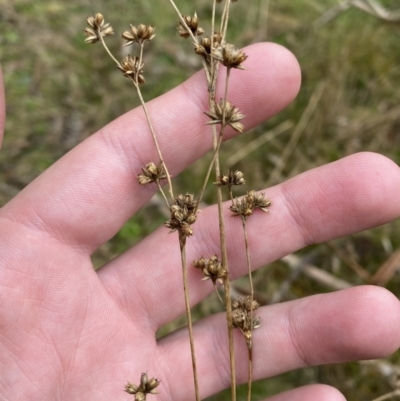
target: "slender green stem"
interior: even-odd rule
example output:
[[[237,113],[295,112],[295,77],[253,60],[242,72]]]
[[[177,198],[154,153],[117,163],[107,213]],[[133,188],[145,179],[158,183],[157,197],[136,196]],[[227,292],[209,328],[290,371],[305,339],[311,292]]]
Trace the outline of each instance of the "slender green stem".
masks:
[[[252,277],[252,271],[251,266],[250,253],[248,241],[246,218],[242,216],[242,223],[244,236],[246,253],[246,259],[248,271],[250,288],[251,304],[252,305],[254,298],[254,289]],[[253,311],[251,308],[251,325],[252,323],[253,315]]]
[[[210,176],[216,159],[222,142],[222,135],[220,135],[220,137],[218,141],[216,149],[214,150],[213,157],[208,168],[208,170],[204,180],[203,185],[201,189],[200,194],[197,201],[196,210],[197,210],[199,206],[204,195],[205,190]]]
[[[221,256],[221,260],[222,266],[227,273],[224,282],[225,303],[228,331],[229,352],[230,362],[231,384],[231,401],[236,401],[236,373],[234,347],[233,330],[232,303],[230,292],[230,278],[227,252],[227,248],[225,228],[223,213],[223,205],[222,190],[220,186],[217,186],[217,192],[218,214],[220,238]],[[216,180],[221,175],[219,157],[219,144],[221,143],[225,126],[223,113],[223,119],[218,137],[215,126],[213,126],[213,147],[216,154],[215,161],[214,160]],[[210,107],[212,107],[215,101],[215,84],[212,92],[210,92]],[[229,73],[227,73],[227,78],[225,86],[224,104],[225,104],[228,90],[228,85]]]
[[[229,349],[231,380],[231,401],[236,401],[236,377],[235,358],[234,351],[233,328],[232,303],[230,293],[230,287],[229,270],[227,254],[226,239],[223,214],[222,192],[221,187],[217,187],[218,210],[219,218],[220,241],[221,245],[221,262],[223,267],[227,273],[227,275],[224,281],[225,303],[227,320],[228,332]],[[219,160],[217,157],[215,165],[216,174],[217,178],[220,174]]]
[[[234,351],[233,328],[232,303],[230,293],[230,287],[229,270],[227,258],[226,244],[226,240],[224,224],[224,220],[222,216],[222,193],[221,188],[218,188],[218,198],[219,220],[221,243],[222,264],[223,268],[227,271],[227,275],[224,281],[225,303],[227,319],[228,330],[229,352],[230,360],[231,382],[231,400],[236,401],[236,375],[235,358]]]
[[[246,253],[246,257],[250,287],[250,326],[251,332],[253,329],[253,309],[254,293],[254,289],[252,277],[252,271],[251,266],[249,245],[248,242],[247,227],[246,223],[247,221],[245,217],[242,217],[242,223],[244,236]],[[253,342],[251,342],[251,345],[248,350],[249,351],[248,358],[248,392],[247,401],[251,401],[252,372],[252,352]]]
[[[234,200],[233,195],[232,186],[229,186],[229,193],[230,199],[232,203],[232,205],[234,204]]]
[[[118,66],[120,66],[120,62],[115,58],[109,49],[104,40],[103,37],[100,32],[98,32],[100,39],[104,48],[111,58],[117,65]]]
[[[212,16],[211,23],[211,34],[210,38],[211,44],[211,49],[213,49],[213,43],[215,28],[215,22],[216,4],[216,0],[213,0]]]
[[[156,182],[159,190],[163,197],[166,203],[168,208],[170,207],[169,202],[166,196],[164,191],[163,190],[161,185],[160,184],[159,180],[156,181]]]
[[[174,199],[173,189],[171,180],[171,176],[164,161],[158,142],[156,134],[152,124],[150,118],[148,111],[139,86],[133,81],[135,87],[147,120],[148,125],[150,129],[153,139],[159,158],[162,165],[166,174],[169,188],[169,192],[172,200],[173,199]]]
[[[197,37],[196,37],[188,26],[178,8],[173,0],[169,0],[172,6],[177,13],[180,21],[182,24],[186,29],[190,35],[194,43],[197,45],[198,41]],[[203,68],[206,74],[207,79],[207,83],[211,81],[210,73],[204,59],[202,59],[202,62]]]
[[[231,68],[227,68],[226,78],[225,83],[225,88],[223,104],[222,126],[221,131],[221,136],[223,132],[223,129],[224,131],[226,125],[225,122],[226,104],[227,100],[228,88],[229,84],[229,80]]]
[[[223,214],[223,204],[221,187],[217,186],[217,191],[218,215],[220,237],[221,259],[222,266],[227,273],[227,274],[224,280],[224,285],[225,303],[228,331],[229,353],[230,361],[231,387],[231,401],[236,401],[236,373],[234,349],[233,328],[232,303],[230,293],[230,289],[229,268],[227,254],[226,238]],[[218,146],[218,142],[222,139],[221,133],[218,138],[215,126],[213,126],[213,143],[215,151]],[[221,175],[220,171],[219,152],[216,152],[217,156],[215,160],[215,172],[217,179]]]
[[[144,43],[140,43],[139,64],[138,62],[139,68],[139,70],[142,64],[143,58],[143,53]],[[139,71],[135,76],[135,86],[138,87],[139,87]]]
[[[179,19],[182,24],[190,35],[194,43],[198,43],[197,37],[196,37],[186,23],[174,1],[173,0],[169,0],[172,6],[175,10],[177,13],[179,17]]]
[[[183,282],[186,314],[188,325],[189,338],[191,353],[193,373],[194,382],[195,394],[196,401],[200,401],[196,361],[194,341],[191,313],[189,296],[188,285],[188,276],[186,258],[186,239],[182,233],[179,233],[180,238],[179,239],[180,243],[181,257],[182,268]]]
[[[253,354],[252,352],[252,348],[248,348],[248,386],[247,397],[247,401],[251,401],[252,385],[252,358]]]
[[[225,306],[225,305],[220,295],[217,287],[215,283],[214,284],[214,289],[219,299],[223,306]]]
[[[225,39],[228,25],[229,16],[229,12],[231,1],[232,0],[226,0],[225,5],[223,12],[223,14],[221,20],[221,28],[222,40],[224,43]]]

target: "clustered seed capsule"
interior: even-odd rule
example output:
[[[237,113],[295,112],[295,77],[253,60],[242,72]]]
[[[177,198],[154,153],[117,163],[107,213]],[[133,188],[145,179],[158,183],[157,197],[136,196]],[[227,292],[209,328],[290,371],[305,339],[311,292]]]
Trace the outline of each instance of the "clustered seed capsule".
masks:
[[[258,302],[254,300],[252,301],[250,295],[245,297],[240,297],[232,301],[232,311],[233,327],[240,329],[245,339],[247,345],[250,350],[252,347],[252,331],[260,327],[261,323],[261,317],[252,316],[252,314],[259,306]]]
[[[200,28],[199,26],[199,22],[196,12],[193,17],[189,16],[186,16],[182,15],[182,18],[185,22],[189,30],[186,28],[184,24],[180,21],[179,20],[179,25],[177,26],[178,34],[182,37],[186,38],[191,37],[190,32],[195,36],[200,36],[204,33],[204,29]]]
[[[137,81],[140,84],[144,83],[145,79],[143,75],[143,69],[144,65],[138,57],[132,57],[131,55],[127,55],[122,61],[119,65],[117,65],[118,69],[122,71],[123,75],[128,78],[135,82]]]
[[[227,271],[223,268],[222,264],[218,259],[217,255],[212,255],[209,259],[202,257],[193,261],[193,267],[201,269],[204,276],[203,280],[207,280],[211,279],[214,285],[218,282],[223,283],[223,279],[227,276]]]
[[[140,385],[138,386],[132,383],[128,382],[125,387],[125,391],[129,394],[135,395],[135,401],[145,401],[147,394],[158,394],[158,392],[154,389],[159,385],[160,381],[156,378],[148,379],[147,373],[142,373],[140,383]]]
[[[84,33],[87,37],[85,40],[86,43],[92,44],[98,42],[101,38],[106,36],[113,35],[115,30],[111,27],[109,23],[105,23],[103,15],[97,12],[94,17],[90,15],[86,20],[89,27],[84,29]]]
[[[152,40],[155,36],[154,31],[155,33],[155,29],[153,26],[149,25],[140,24],[136,27],[130,24],[130,31],[124,31],[122,35],[121,34],[122,38],[126,40],[125,46],[135,43],[137,43],[141,45],[148,41]]]
[[[139,174],[137,177],[139,184],[143,185],[155,182],[159,182],[160,180],[168,178],[167,177],[164,167],[161,163],[157,166],[152,162],[151,162],[147,164],[145,168],[141,168],[142,170],[142,174]]]
[[[269,212],[268,207],[272,205],[271,200],[265,198],[263,193],[257,194],[254,190],[250,190],[246,195],[239,199],[235,199],[233,203],[230,207],[230,209],[236,217],[238,215],[245,219],[249,216],[252,215],[255,209],[259,209],[265,212]]]
[[[206,115],[211,118],[211,121],[205,123],[209,125],[218,124],[223,124],[231,126],[235,131],[239,132],[243,132],[244,126],[240,122],[245,116],[240,112],[238,108],[233,105],[228,101],[221,99],[219,104],[217,103],[215,104],[212,112],[205,112]]]
[[[215,182],[216,185],[221,186],[228,186],[230,189],[232,186],[236,186],[245,184],[245,180],[241,171],[237,170],[236,171],[228,170],[228,174],[226,175],[220,175],[218,178],[217,182]]]
[[[248,56],[240,50],[236,48],[233,44],[226,43],[217,47],[212,53],[212,57],[221,62],[226,67],[230,68],[245,69],[241,64],[246,60]]]
[[[198,43],[193,43],[195,53],[203,57],[205,61],[209,64],[211,60],[211,56],[212,50],[210,49],[217,47],[221,44],[222,38],[222,34],[219,32],[215,32],[212,38],[213,42],[211,44],[211,38],[209,37],[202,37],[199,41]]]
[[[178,229],[180,236],[184,239],[194,234],[191,225],[196,222],[197,216],[197,203],[194,199],[193,195],[189,194],[183,195],[181,194],[176,197],[174,202],[170,208],[171,215],[171,219],[164,223],[166,227],[170,228],[172,233]]]

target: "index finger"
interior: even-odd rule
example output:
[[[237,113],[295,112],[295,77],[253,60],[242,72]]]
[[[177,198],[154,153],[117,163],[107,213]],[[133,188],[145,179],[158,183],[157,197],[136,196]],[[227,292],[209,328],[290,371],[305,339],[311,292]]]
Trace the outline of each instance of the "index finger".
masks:
[[[13,220],[49,233],[61,241],[89,252],[112,237],[137,209],[147,201],[156,189],[155,185],[142,186],[137,183],[136,176],[145,165],[151,161],[158,162],[158,156],[142,109],[138,108],[119,118],[85,141],[61,159],[24,190],[11,202],[3,208],[2,214]],[[199,72],[177,88],[148,103],[148,108],[169,172],[175,176],[199,157],[213,147],[209,129],[205,127],[208,96],[204,72]],[[247,116],[243,122],[249,129],[275,114],[289,103],[298,92],[300,79],[298,64],[293,55],[282,47],[272,44],[259,44],[248,47],[245,51],[249,56],[244,71],[234,71],[231,75],[229,100]],[[227,130],[227,136],[233,136],[234,132]]]

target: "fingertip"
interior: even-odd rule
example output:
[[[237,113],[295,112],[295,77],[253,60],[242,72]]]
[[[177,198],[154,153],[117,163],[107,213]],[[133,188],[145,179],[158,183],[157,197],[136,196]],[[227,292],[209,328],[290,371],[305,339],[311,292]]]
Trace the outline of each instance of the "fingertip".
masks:
[[[364,286],[360,301],[367,305],[366,309],[370,312],[370,320],[366,312],[366,321],[365,326],[374,327],[374,330],[370,330],[371,338],[365,340],[368,344],[377,344],[371,348],[371,355],[368,357],[373,359],[378,358],[387,357],[399,349],[400,345],[400,303],[397,297],[385,288],[377,286]]]
[[[277,395],[270,397],[265,401],[302,401],[307,400],[330,401],[346,401],[344,396],[336,389],[330,386],[322,384],[315,384],[301,387],[296,389],[286,391]]]
[[[396,351],[400,345],[400,302],[392,293],[385,288],[371,285],[365,285],[352,288],[341,292],[341,297],[337,299],[339,303],[329,312],[333,320],[337,315],[338,307],[342,309],[346,307],[346,313],[342,313],[340,327],[333,329],[336,333],[336,338],[342,338],[337,344],[342,347],[341,351],[342,355],[347,355],[346,360],[350,354],[352,360],[369,359],[373,359],[385,357]]]
[[[301,70],[298,61],[292,52],[280,45],[268,42],[254,44],[242,49],[249,56],[244,64],[245,71],[231,71],[232,84],[229,85],[230,96],[234,99],[240,99],[241,108],[246,115],[244,122],[245,128],[251,128],[278,113],[293,101],[296,97],[300,89],[301,81]],[[224,74],[221,75],[223,80]]]
[[[276,85],[276,88],[280,90],[285,97],[285,100],[288,104],[295,99],[300,89],[301,83],[301,70],[299,62],[293,53],[285,47],[275,43],[268,42],[266,43],[260,43],[249,46],[249,54],[255,52],[254,57],[257,67],[261,70],[268,66],[266,70],[268,85]]]
[[[399,196],[400,188],[400,170],[397,164],[387,157],[377,153],[369,152],[361,152],[343,159],[345,164],[349,163],[343,172],[354,190],[353,202],[360,212],[360,216],[371,214],[371,211],[375,211],[375,215],[377,220],[373,222],[372,226],[374,226],[386,223],[396,218],[400,215],[400,204],[397,200]]]

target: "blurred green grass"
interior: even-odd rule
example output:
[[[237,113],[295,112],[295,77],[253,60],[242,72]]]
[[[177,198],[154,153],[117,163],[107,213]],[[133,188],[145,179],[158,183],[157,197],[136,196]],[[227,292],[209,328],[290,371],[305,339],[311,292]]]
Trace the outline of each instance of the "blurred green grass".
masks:
[[[226,145],[222,152],[223,160],[237,155],[234,167],[255,173],[246,177],[250,188],[260,189],[289,178],[301,172],[359,151],[379,152],[400,163],[400,25],[386,22],[353,7],[326,23],[316,27],[315,22],[339,2],[308,0],[255,1],[252,5],[240,0],[233,6],[229,40],[240,46],[263,40],[273,41],[289,48],[299,60],[303,75],[302,89],[296,101],[285,110],[249,133]],[[198,61],[192,54],[189,43],[175,37],[176,15],[167,2],[115,0],[111,3],[104,0],[41,1],[19,0],[0,0],[0,55],[6,87],[7,105],[6,135],[0,158],[0,206],[7,201],[62,155],[101,127],[138,104],[130,86],[119,74],[100,46],[85,46],[82,31],[85,25],[85,17],[101,11],[118,32],[132,24],[147,23],[157,27],[157,36],[146,56],[146,84],[143,88],[144,98],[149,99],[159,95],[183,81],[200,67]],[[297,254],[326,272],[353,285],[363,284],[367,281],[353,270],[356,263],[371,275],[400,248],[399,221],[347,238],[308,248]],[[285,374],[256,384],[254,400],[260,400],[267,395],[302,385],[316,382],[331,384],[344,393],[348,400],[370,400],[391,390],[393,377],[384,376],[378,365],[351,363],[324,367],[309,368]],[[100,266],[137,242],[163,222],[165,217],[154,202],[127,222],[118,234],[92,256],[95,267]],[[279,261],[256,274],[257,290],[266,304],[281,290],[293,271],[284,263]],[[280,300],[284,301],[332,290],[300,273],[294,276]],[[193,192],[199,187],[207,163],[199,160],[190,170],[175,178],[176,185],[183,191]],[[285,122],[289,128],[251,152],[249,157],[242,158],[243,148]],[[193,4],[179,0],[182,13],[197,11],[200,18],[208,19],[211,9],[209,1],[200,0]],[[220,310],[214,296],[196,308],[197,317]],[[399,297],[399,276],[397,272],[384,284]],[[121,42],[115,37],[108,41],[115,54],[121,54]],[[182,325],[183,319],[161,329],[159,335],[164,335]],[[398,1],[387,0],[380,3],[390,9],[398,8]],[[319,96],[308,116],[305,111],[317,94]],[[388,359],[394,367],[398,366],[399,354]],[[230,398],[224,393],[209,399],[224,400]],[[295,132],[300,120],[305,122],[304,130]],[[207,192],[206,202],[213,203],[213,195]],[[294,144],[292,152],[287,151],[288,142]],[[284,162],[281,157],[286,151],[289,157]]]

